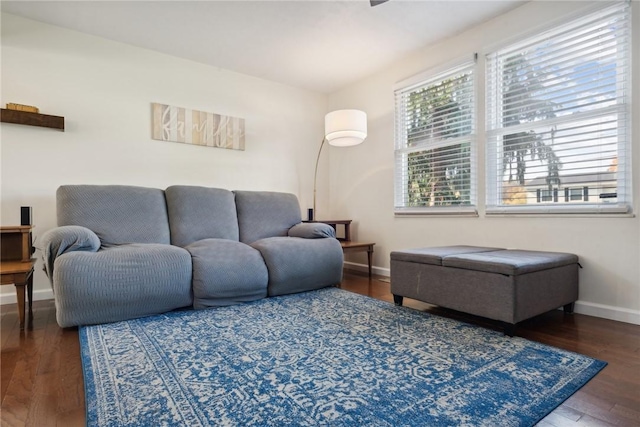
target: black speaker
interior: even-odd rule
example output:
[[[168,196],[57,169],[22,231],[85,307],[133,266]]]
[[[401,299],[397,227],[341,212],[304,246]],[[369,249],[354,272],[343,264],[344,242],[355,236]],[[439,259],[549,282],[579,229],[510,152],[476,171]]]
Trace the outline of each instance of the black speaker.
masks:
[[[314,209],[310,208],[308,210],[308,221],[313,221],[314,219]]]
[[[28,225],[32,225],[32,207],[27,206],[23,206],[22,208],[21,206],[21,225],[23,226]]]

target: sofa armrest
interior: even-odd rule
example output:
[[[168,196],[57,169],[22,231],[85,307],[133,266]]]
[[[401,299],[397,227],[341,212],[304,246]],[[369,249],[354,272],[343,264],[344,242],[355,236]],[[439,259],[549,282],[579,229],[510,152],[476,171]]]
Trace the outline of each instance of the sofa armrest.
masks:
[[[41,251],[46,275],[53,284],[53,269],[56,258],[67,252],[80,251],[97,252],[101,245],[99,238],[94,232],[87,228],[79,226],[62,226],[47,231],[36,241],[35,247]]]
[[[335,229],[331,226],[327,224],[321,223],[299,223],[290,228],[288,232],[288,237],[313,238],[335,238],[336,236]]]

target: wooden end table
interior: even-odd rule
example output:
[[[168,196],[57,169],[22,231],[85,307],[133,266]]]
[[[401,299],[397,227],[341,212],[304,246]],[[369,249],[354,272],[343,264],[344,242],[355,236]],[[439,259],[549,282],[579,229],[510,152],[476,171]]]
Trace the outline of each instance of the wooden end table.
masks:
[[[30,257],[33,253],[32,240],[32,233],[33,225],[22,225],[18,226],[4,226],[0,227],[0,242],[2,249],[0,256],[0,261],[1,285],[15,284],[20,322],[20,329],[24,329],[25,325],[25,287],[28,295],[29,305],[29,313],[32,314],[33,279],[34,267],[36,259]]]
[[[25,325],[25,287],[28,298],[28,306],[30,317],[32,314],[33,278],[34,266],[37,259],[33,258],[28,261],[24,262],[20,260],[16,261],[0,261],[1,285],[15,284],[20,324],[20,329],[24,329]]]
[[[368,273],[370,279],[372,276],[372,263],[373,247],[376,243],[367,243],[351,241],[341,241],[342,248],[344,253],[351,252],[367,251],[368,259]]]

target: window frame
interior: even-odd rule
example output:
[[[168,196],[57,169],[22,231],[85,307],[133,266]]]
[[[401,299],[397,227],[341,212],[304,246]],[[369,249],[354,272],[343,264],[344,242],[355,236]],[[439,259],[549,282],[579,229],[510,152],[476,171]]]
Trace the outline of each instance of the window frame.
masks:
[[[478,74],[476,56],[472,60],[467,59],[456,61],[418,74],[394,85],[394,121],[395,125],[394,134],[394,215],[399,216],[411,215],[416,216],[424,215],[433,216],[478,216],[477,203],[477,187],[478,101]],[[408,147],[406,132],[403,128],[407,114],[405,110],[399,111],[399,93],[406,94],[419,89],[435,85],[468,71],[471,73],[471,95],[473,99],[471,103],[471,130],[470,134],[437,142],[431,141],[426,141],[414,146]],[[469,147],[470,182],[469,187],[469,204],[459,205],[433,206],[407,206],[405,192],[408,182],[408,153],[424,151],[468,142]]]
[[[499,46],[493,46],[485,57],[485,78],[482,84],[485,91],[485,130],[484,134],[485,152],[485,215],[489,215],[588,214],[616,214],[631,215],[633,206],[631,150],[632,150],[632,100],[631,81],[633,77],[632,62],[632,49],[633,39],[630,4],[616,4],[597,8],[573,17],[568,21],[564,20],[513,39]],[[617,101],[620,99],[620,92],[624,92],[624,103],[618,102],[612,107],[605,108],[578,118],[564,117],[550,119],[548,124],[542,121],[517,125],[512,128],[500,125],[496,126],[503,118],[502,104],[502,93],[490,98],[489,91],[500,87],[500,71],[496,72],[496,81],[491,82],[490,62],[491,56],[505,51],[516,52],[526,46],[551,35],[560,33],[576,23],[585,22],[593,18],[604,20],[606,16],[616,11],[620,14],[626,14],[624,25],[628,40],[624,49],[623,64],[619,65],[620,59],[615,60],[618,67],[623,67],[627,80],[621,84],[619,76],[615,87],[618,94]],[[542,202],[533,200],[523,205],[511,205],[503,202],[499,170],[502,162],[499,145],[502,136],[530,128],[587,120],[591,117],[604,117],[608,114],[617,114],[618,158],[623,157],[624,164],[616,179],[618,191],[623,190],[624,200],[609,204],[590,201],[589,195],[583,196],[582,202],[564,203],[564,197],[559,197],[557,202]],[[585,182],[581,187],[591,186]]]

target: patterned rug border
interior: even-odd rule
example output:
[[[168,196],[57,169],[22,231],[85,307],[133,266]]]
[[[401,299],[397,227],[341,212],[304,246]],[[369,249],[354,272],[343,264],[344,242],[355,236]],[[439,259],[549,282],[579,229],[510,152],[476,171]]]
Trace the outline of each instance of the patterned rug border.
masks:
[[[167,322],[174,320],[190,320],[227,312],[240,312],[251,309],[255,306],[276,305],[326,296],[339,300],[340,304],[358,300],[384,311],[396,311],[410,317],[420,317],[426,321],[436,319],[438,324],[447,325],[457,331],[468,330],[479,337],[490,337],[492,341],[499,341],[538,350],[551,351],[577,359],[588,360],[592,362],[578,374],[554,390],[552,396],[544,399],[528,408],[535,415],[522,417],[518,423],[511,423],[502,425],[533,426],[559,406],[581,388],[606,366],[607,362],[577,353],[518,337],[508,338],[501,333],[457,320],[438,316],[406,307],[398,307],[385,301],[335,288],[325,288],[320,290],[259,300],[234,306],[203,310],[181,310],[143,318],[103,325],[84,326],[79,328],[82,365],[84,379],[87,422],[87,426],[100,425],[147,425],[143,423],[123,424],[103,423],[99,421],[100,409],[97,399],[98,388],[104,389],[105,384],[98,383],[100,376],[94,368],[92,354],[104,357],[104,349],[99,347],[89,336],[101,330],[133,325],[141,327],[158,321]],[[201,419],[203,413],[201,412],[190,421],[198,421],[202,425],[211,425]],[[461,422],[457,425],[486,425],[483,423]],[[422,419],[416,424],[410,422],[401,425],[426,425]],[[449,423],[435,422],[427,425],[452,425]],[[330,425],[354,425],[350,422],[345,423],[330,423]],[[116,395],[107,393],[108,398],[118,399]],[[328,424],[312,422],[307,425],[326,425]],[[375,425],[394,425],[385,422]],[[291,425],[302,425],[293,421]],[[173,422],[161,425],[175,425]]]

